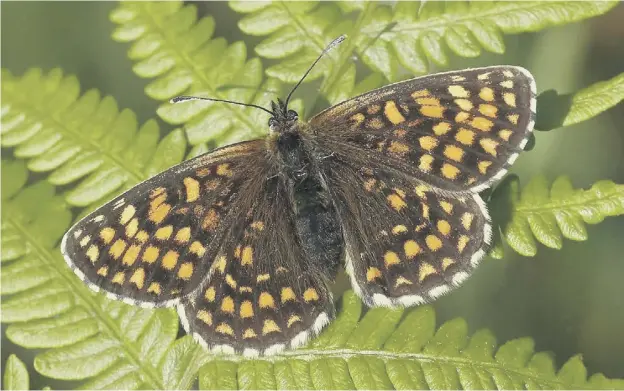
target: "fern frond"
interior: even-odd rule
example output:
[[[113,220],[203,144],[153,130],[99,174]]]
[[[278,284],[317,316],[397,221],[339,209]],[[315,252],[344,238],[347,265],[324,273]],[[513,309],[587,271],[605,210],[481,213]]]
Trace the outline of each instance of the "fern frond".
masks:
[[[21,78],[12,77],[8,72],[3,72],[2,94],[3,100],[0,121],[3,147],[13,147],[15,156],[19,158],[28,159],[27,168],[34,172],[49,172],[48,182],[55,185],[64,185],[79,181],[81,182],[65,194],[65,200],[71,205],[84,207],[105,198],[114,192],[131,186],[161,171],[182,160],[185,152],[186,142],[181,130],[173,131],[160,141],[159,128],[155,120],[149,120],[139,128],[135,114],[126,108],[120,112],[113,97],[101,98],[99,92],[93,89],[80,96],[80,86],[75,76],[64,76],[61,70],[55,69],[45,75],[37,68],[28,70]]]
[[[278,1],[273,2],[251,3],[235,1],[230,3],[232,9],[246,15],[239,23],[239,28],[247,34],[267,37],[256,48],[256,53],[262,57],[282,60],[266,70],[267,74],[286,82],[296,81],[326,44],[338,35],[346,33],[349,37],[333,57],[333,61],[324,61],[308,80],[325,74],[326,78],[319,90],[332,104],[354,94],[355,68],[352,59],[356,54],[370,70],[382,74],[389,81],[396,81],[403,77],[399,71],[401,66],[413,74],[422,74],[428,71],[430,61],[441,66],[448,66],[449,61],[445,46],[460,57],[477,57],[482,49],[501,54],[505,49],[502,35],[540,30],[549,27],[574,22],[605,13],[616,5],[617,1],[569,2],[397,2],[394,7],[372,2],[350,3],[337,5],[317,2],[294,3]]]
[[[227,357],[212,357],[210,362],[202,367],[199,373],[199,389],[550,389],[617,388],[624,385],[624,380],[611,380],[598,373],[587,379],[587,370],[578,355],[571,358],[557,371],[552,356],[544,352],[535,353],[533,339],[525,338],[512,340],[497,348],[494,335],[489,330],[480,330],[469,337],[466,322],[460,318],[449,321],[436,328],[435,314],[432,306],[423,306],[407,311],[379,308],[371,309],[362,317],[362,303],[351,291],[342,297],[342,310],[334,323],[305,349],[288,352],[278,356],[251,360]]]
[[[3,377],[2,390],[29,390],[29,375],[25,365],[15,354],[11,354],[7,359],[3,367],[4,376]]]
[[[222,38],[213,38],[215,26],[214,18],[208,16],[197,21],[197,10],[195,5],[183,6],[181,2],[127,2],[119,5],[110,15],[111,20],[119,25],[113,33],[113,40],[133,43],[127,55],[135,61],[134,72],[142,78],[155,78],[146,88],[146,94],[154,99],[166,101],[158,110],[158,115],[165,121],[172,124],[184,124],[189,142],[195,146],[209,141],[220,145],[242,140],[263,134],[268,115],[257,109],[221,104],[193,101],[182,104],[169,104],[169,99],[179,95],[193,95],[265,105],[277,96],[273,91],[279,91],[280,83],[275,80],[269,80],[261,86],[263,78],[263,67],[258,57],[247,60],[247,50],[243,41],[229,44]],[[257,92],[260,87],[264,92]]]
[[[180,379],[174,388],[189,388],[196,371],[192,366],[178,367],[177,361],[184,357],[185,352],[179,352],[174,342],[178,332],[178,317],[174,310],[147,310],[106,299],[104,295],[92,293],[65,264],[57,244],[71,222],[71,214],[66,204],[49,182],[41,181],[24,188],[27,170],[22,161],[2,162],[3,185],[9,185],[10,193],[3,193],[1,243],[2,247],[1,302],[2,322],[9,324],[5,334],[12,342],[26,348],[44,349],[35,357],[34,366],[38,372],[50,378],[87,381],[85,388],[162,389],[173,383],[171,373],[174,368]]]
[[[549,188],[548,182],[544,176],[536,176],[520,191],[518,178],[512,175],[506,178],[494,191],[490,201],[494,223],[499,226],[503,237],[513,250],[525,256],[534,256],[537,251],[537,241],[550,248],[561,249],[563,238],[578,241],[588,240],[585,224],[596,224],[603,221],[605,217],[624,215],[624,185],[605,180],[596,182],[588,190],[574,189],[569,179],[564,176],[557,178]],[[502,258],[502,247],[499,239],[491,254],[497,258]]]

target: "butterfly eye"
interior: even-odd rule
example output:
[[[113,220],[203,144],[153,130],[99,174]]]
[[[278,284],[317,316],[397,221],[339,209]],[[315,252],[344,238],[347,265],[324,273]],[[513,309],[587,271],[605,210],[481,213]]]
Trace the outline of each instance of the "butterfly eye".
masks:
[[[268,125],[271,130],[273,130],[277,124],[277,120],[273,117],[271,117],[268,121]]]
[[[288,110],[287,115],[287,119],[290,120],[296,120],[298,117],[298,113],[293,110]]]

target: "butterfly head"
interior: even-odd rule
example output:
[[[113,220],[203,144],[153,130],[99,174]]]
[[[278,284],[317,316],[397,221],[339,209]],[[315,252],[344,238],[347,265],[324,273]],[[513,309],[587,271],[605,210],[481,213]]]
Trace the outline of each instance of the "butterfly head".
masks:
[[[277,101],[271,101],[271,107],[272,115],[269,120],[268,123],[271,132],[280,133],[288,132],[293,129],[296,124],[298,120],[298,115],[296,111],[288,109],[287,104],[278,98]]]

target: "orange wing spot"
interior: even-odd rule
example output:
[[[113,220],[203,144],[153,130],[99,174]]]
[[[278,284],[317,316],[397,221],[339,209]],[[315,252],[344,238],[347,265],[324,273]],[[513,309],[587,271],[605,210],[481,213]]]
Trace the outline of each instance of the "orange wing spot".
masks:
[[[210,312],[204,310],[200,310],[197,314],[197,318],[204,322],[206,324],[210,326],[212,326],[213,322],[212,315]]]
[[[205,167],[197,170],[196,171],[197,176],[202,177],[202,178],[207,176],[211,174],[211,170],[209,167]]]
[[[378,113],[381,108],[380,105],[376,104],[374,104],[367,107],[367,112],[369,115],[373,115]]]
[[[442,261],[442,266],[443,270],[445,270],[453,264],[456,262],[453,259],[449,258],[444,258]]]
[[[424,98],[420,98],[416,99],[416,101],[419,105],[424,106],[440,106],[440,100],[434,97],[422,97]]]
[[[253,292],[252,288],[248,286],[242,286],[239,288],[239,292],[243,293],[244,292],[250,293]]]
[[[179,257],[179,253],[173,250],[169,250],[163,257],[162,261],[162,267],[167,270],[173,270],[175,267],[177,263]]]
[[[214,264],[215,269],[219,271],[222,275],[223,274],[225,270],[227,262],[227,260],[225,256],[220,256]]]
[[[185,280],[189,280],[191,277],[193,273],[193,264],[189,262],[186,262],[181,265],[179,269],[177,274],[179,278]]]
[[[418,90],[412,93],[411,96],[415,99],[422,97],[429,96],[430,94],[430,92],[426,89],[421,89],[423,90]]]
[[[402,285],[413,285],[413,282],[402,276],[399,276],[396,280],[395,284],[395,288],[397,288]]]
[[[135,238],[138,242],[142,244],[146,242],[149,238],[149,236],[147,232],[142,230],[136,234],[136,238]]]
[[[243,335],[243,339],[249,339],[257,337],[257,335],[253,329],[251,328],[247,328],[249,329],[246,329]]]
[[[231,177],[233,174],[228,163],[218,164],[216,171],[217,175]]]
[[[158,224],[162,222],[167,216],[171,210],[172,209],[171,205],[170,205],[166,203],[161,203],[158,207],[154,209],[150,209],[149,215],[148,215],[150,220]]]
[[[509,141],[511,134],[512,136],[512,131],[508,129],[503,129],[498,132],[499,137],[504,140],[507,141]]]
[[[496,149],[499,144],[498,142],[492,139],[488,138],[484,138],[479,141],[479,142],[484,151],[488,153],[493,156],[497,156],[497,152]]]
[[[295,315],[291,315],[287,322],[287,327],[290,328],[293,324],[297,322],[301,322],[302,320],[299,316]]]
[[[410,151],[410,150],[409,146],[403,143],[395,141],[391,141],[388,150],[391,154],[401,157],[403,156]]]
[[[304,299],[306,302],[317,301],[319,300],[319,296],[317,292],[314,288],[308,288],[304,293],[303,295]]]
[[[431,171],[432,166],[430,165],[432,164],[434,160],[433,156],[432,156],[428,154],[425,154],[420,157],[419,162],[419,169],[423,171],[423,172],[427,172]]]
[[[469,237],[464,235],[461,235],[458,240],[458,244],[457,246],[459,253],[462,253],[469,241]]]
[[[404,116],[401,114],[396,105],[394,101],[391,100],[386,102],[384,109],[384,113],[387,119],[395,125],[404,122],[405,120]]]
[[[216,292],[214,287],[210,286],[212,287],[207,288],[204,294],[205,299],[209,302],[214,302],[216,296]]]
[[[425,150],[430,151],[434,149],[438,144],[438,140],[435,138],[431,136],[424,136],[419,138],[419,143],[421,148]]]
[[[97,270],[97,274],[101,276],[107,276],[108,272],[108,268],[107,266],[103,266]]]
[[[128,224],[125,229],[126,236],[129,238],[133,238],[137,232],[138,230],[138,220],[135,216]]]
[[[441,170],[442,175],[447,178],[450,179],[456,179],[457,175],[461,172],[458,168],[453,165],[447,163],[443,163]]]
[[[404,138],[407,133],[408,132],[404,129],[399,128],[395,130],[394,130],[393,134],[398,138]]]
[[[490,161],[479,161],[478,164],[478,168],[480,173],[485,175],[487,172],[488,167],[492,165],[492,162]]]
[[[120,220],[120,224],[125,225],[134,215],[136,211],[135,207],[131,205],[127,205],[124,209],[121,214]]]
[[[183,181],[185,187],[186,193],[186,198],[187,202],[192,202],[196,201],[199,197],[200,188],[199,183],[196,179],[189,177],[185,177]]]
[[[290,301],[294,301],[296,300],[296,296],[292,288],[288,287],[284,287],[281,291],[281,302],[284,303]]]
[[[432,189],[427,186],[422,184],[417,186],[414,188],[416,195],[420,198],[426,199],[426,192],[431,190]]]
[[[221,305],[221,310],[222,312],[231,314],[234,313],[235,309],[235,305],[233,300],[231,296],[227,296],[223,298]]]
[[[376,183],[376,179],[372,178],[369,178],[364,182],[364,186],[366,190],[370,192],[373,190]]]
[[[457,162],[461,162],[463,158],[464,154],[464,150],[454,145],[447,145],[444,151],[444,155],[448,158]]]
[[[465,111],[469,111],[473,109],[474,106],[473,105],[471,101],[466,99],[456,99],[455,102],[461,109]]]
[[[437,224],[438,231],[444,235],[444,236],[448,236],[450,234],[451,228],[451,227],[448,221],[444,220],[439,220]]]
[[[268,319],[264,321],[264,323],[262,331],[263,335],[266,335],[270,333],[277,332],[281,332],[281,330],[279,326],[273,320],[269,319]]]
[[[500,83],[499,83],[502,87],[510,89],[513,88],[513,84],[514,85],[512,80],[506,80]]]
[[[91,238],[89,235],[87,235],[81,239],[79,243],[81,247],[85,247],[89,242]]]
[[[262,231],[264,228],[264,223],[261,221],[255,221],[251,224],[251,228],[256,230],[258,231]]]
[[[519,114],[511,114],[507,116],[508,120],[514,125],[517,125],[519,118]]]
[[[109,253],[114,259],[118,259],[126,248],[127,244],[124,240],[120,239],[117,239],[109,249]]]
[[[503,94],[503,99],[507,105],[511,106],[512,107],[516,107],[516,97],[514,93],[508,92]]]
[[[418,245],[416,241],[412,240],[408,240],[404,242],[404,249],[405,255],[408,259],[412,259],[418,255],[421,251],[421,247]]]
[[[444,108],[441,106],[421,106],[419,110],[420,110],[421,114],[427,117],[436,118],[443,118]]]
[[[152,246],[148,246],[144,252],[142,258],[143,261],[148,263],[152,263],[156,261],[159,255],[159,249],[156,247]]]
[[[125,273],[121,271],[119,272],[117,272],[112,279],[112,283],[118,284],[121,285],[124,283],[125,279]]]
[[[380,118],[376,117],[374,117],[368,121],[368,126],[374,129],[380,129],[384,127],[384,123],[383,122]]]
[[[263,292],[260,294],[259,301],[259,307],[262,308],[275,308],[275,304],[273,296],[269,293],[267,292]]]
[[[482,88],[479,94],[479,95],[482,100],[490,102],[494,100],[494,92],[492,88],[488,87],[483,87],[485,88]]]
[[[105,244],[109,244],[112,240],[113,239],[115,234],[115,230],[113,228],[109,227],[105,227],[100,231],[99,235]]]
[[[147,292],[149,293],[153,293],[157,295],[160,295],[161,293],[161,287],[159,283],[153,282],[152,282],[148,288]]]
[[[173,226],[171,225],[167,225],[167,226],[160,228],[156,231],[155,236],[157,239],[164,240],[168,240],[171,235],[173,231]]]
[[[198,241],[194,241],[190,246],[189,248],[190,252],[194,253],[195,254],[199,257],[201,257],[204,255],[205,251],[205,247]]]
[[[232,328],[232,327],[225,323],[220,323],[215,329],[216,332],[226,335],[234,336],[234,332]]]
[[[371,282],[378,278],[380,278],[383,276],[382,275],[379,269],[375,267],[369,267],[367,271],[366,277],[368,282]]]
[[[237,287],[237,283],[232,276],[228,273],[225,278],[226,283],[233,289],[235,290]]]
[[[134,283],[137,287],[138,289],[142,289],[144,285],[145,281],[145,270],[142,268],[138,268],[133,274],[130,279],[130,282]]]
[[[249,265],[249,266],[253,265],[253,248],[249,246],[247,246],[242,250],[241,263],[243,265]]]
[[[384,255],[384,262],[387,268],[391,265],[400,263],[400,259],[396,253],[392,251],[387,251]]]
[[[218,227],[220,220],[219,214],[213,209],[211,209],[213,208],[209,209],[204,218],[202,225],[203,229],[209,231],[213,232]]]
[[[408,231],[406,226],[404,225],[395,225],[397,226],[393,227],[392,232],[394,235],[398,235],[400,234]]]
[[[433,126],[433,130],[436,135],[440,136],[445,134],[451,129],[451,125],[447,122],[439,122],[439,123]]]
[[[156,198],[160,196],[165,193],[166,189],[162,187],[160,187],[153,189],[150,193],[150,198]],[[162,202],[161,200],[160,204]],[[164,202],[164,197],[163,200]]]
[[[365,119],[365,115],[361,113],[358,113],[350,117],[350,118],[354,123],[355,126],[358,126],[362,124],[362,123]]]
[[[439,250],[442,246],[442,242],[437,236],[433,235],[428,235],[425,240],[427,245],[428,246],[430,250],[435,251]]]
[[[244,319],[245,318],[251,318],[254,316],[253,305],[251,301],[247,300],[242,302],[239,313],[240,317]]]
[[[480,104],[479,107],[479,111],[482,115],[493,118],[496,118],[498,109],[496,108],[498,107],[488,104]]]
[[[448,87],[448,91],[453,97],[458,98],[468,98],[470,95],[469,91],[468,91],[463,87],[459,85],[452,85]]]
[[[141,250],[142,246],[135,245],[131,245],[124,254],[122,259],[122,263],[129,266],[133,265],[136,261]]]
[[[493,126],[493,122],[483,117],[474,117],[472,121],[471,120],[471,125],[475,128],[482,131],[487,132],[491,130]]]
[[[425,219],[429,220],[429,206],[425,204],[422,204],[422,215]]]
[[[92,263],[95,263],[97,260],[99,256],[99,250],[95,245],[91,245],[86,252],[86,255]]]
[[[455,122],[460,123],[467,121],[470,116],[470,115],[468,112],[462,111],[455,116]]]
[[[466,212],[462,215],[461,220],[462,224],[466,230],[469,230],[473,220],[474,216],[474,215],[468,212]]]
[[[179,230],[178,230],[175,236],[174,240],[179,243],[185,243],[189,241],[191,235],[191,231],[190,227],[185,227]]]
[[[446,201],[440,201],[439,203],[443,210],[448,214],[452,214],[453,209],[453,205],[450,203]]]
[[[465,145],[471,146],[474,142],[475,133],[472,131],[461,127],[455,136],[455,139],[459,142]]]
[[[491,72],[485,72],[487,73],[480,74],[476,77],[480,80],[485,80],[489,79],[489,76]]]
[[[221,182],[221,180],[219,179],[212,179],[205,182],[205,188],[210,191],[214,190],[218,188]]]
[[[257,276],[257,283],[258,283],[269,280],[270,278],[270,274],[261,274]]]
[[[394,210],[399,211],[408,205],[405,202],[399,195],[395,194],[391,194],[387,196],[387,199],[389,203]]]
[[[421,282],[428,276],[433,274],[437,274],[437,272],[435,268],[430,264],[426,262],[424,262],[420,265],[419,270],[419,282]]]

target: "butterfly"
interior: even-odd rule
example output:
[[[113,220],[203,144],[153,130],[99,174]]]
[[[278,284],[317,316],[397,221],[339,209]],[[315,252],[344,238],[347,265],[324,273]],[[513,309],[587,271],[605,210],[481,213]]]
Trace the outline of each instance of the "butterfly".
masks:
[[[179,164],[128,190],[74,225],[63,238],[61,249],[68,265],[92,289],[105,292],[109,297],[144,307],[176,306],[184,329],[205,347],[214,351],[252,356],[266,355],[301,346],[317,334],[336,316],[330,285],[344,266],[355,292],[368,306],[407,307],[429,302],[462,283],[472,273],[489,246],[492,228],[486,205],[478,194],[503,176],[525,146],[532,131],[536,112],[536,82],[527,70],[514,66],[493,66],[428,75],[384,86],[326,109],[304,123],[288,105],[295,86],[285,101],[272,102],[271,110],[249,104],[228,102],[256,107],[270,113],[267,137],[223,147]],[[344,36],[331,43],[313,65]],[[175,102],[191,99],[220,100],[207,98],[180,97]]]

